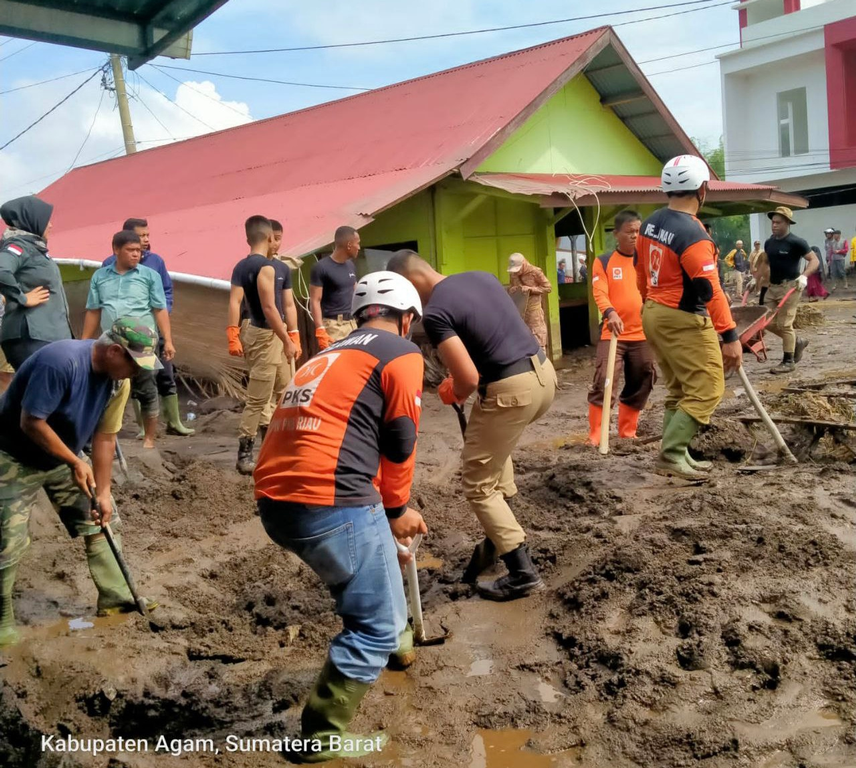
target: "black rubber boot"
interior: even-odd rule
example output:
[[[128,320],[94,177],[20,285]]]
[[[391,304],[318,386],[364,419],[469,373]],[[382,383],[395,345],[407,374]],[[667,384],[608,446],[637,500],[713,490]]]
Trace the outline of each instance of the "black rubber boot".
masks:
[[[254,438],[244,437],[239,439],[238,457],[236,465],[238,472],[244,475],[251,475],[255,467],[253,455],[254,451]]]
[[[480,574],[497,563],[498,558],[495,546],[490,539],[486,538],[476,545],[470,560],[462,576],[462,583],[469,584],[475,584]]]
[[[782,362],[777,366],[771,369],[770,368],[770,373],[777,375],[785,374],[793,372],[795,369],[795,364],[794,355],[790,353],[784,353]]]
[[[534,592],[544,590],[544,584],[539,575],[532,560],[525,543],[514,550],[501,556],[508,570],[508,574],[492,582],[478,582],[477,587],[478,594],[483,598],[497,601],[509,601],[525,597]]]
[[[804,351],[808,345],[809,341],[805,339],[798,337],[796,341],[795,350],[793,356],[793,362],[798,363],[801,361]]]

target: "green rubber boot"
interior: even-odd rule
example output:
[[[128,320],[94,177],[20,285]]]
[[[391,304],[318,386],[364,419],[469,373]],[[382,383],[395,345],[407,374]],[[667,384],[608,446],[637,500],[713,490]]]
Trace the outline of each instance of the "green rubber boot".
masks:
[[[189,436],[195,434],[195,430],[187,427],[182,424],[180,416],[178,396],[174,394],[161,398],[161,403],[162,417],[167,422],[167,433],[182,436]]]
[[[713,464],[711,461],[693,459],[688,449],[685,456],[687,464],[697,471],[708,472],[712,470]],[[664,413],[663,433],[665,433],[672,418],[676,411],[667,409]]]
[[[131,400],[136,422],[139,428],[136,438],[139,439],[144,439],[145,435],[145,428],[140,401],[132,397]]]
[[[691,480],[706,479],[706,475],[693,468],[687,460],[687,447],[697,432],[699,424],[690,416],[682,410],[677,410],[671,418],[664,432],[661,444],[661,451],[654,470],[659,474],[678,477]]]
[[[304,752],[290,754],[288,758],[301,763],[319,763],[338,758],[361,757],[380,751],[389,739],[385,734],[380,732],[367,736],[359,736],[347,731],[360,702],[370,688],[370,684],[360,682],[344,677],[328,658],[303,710],[301,719],[302,729],[301,740],[311,739],[319,749],[310,749]]]
[[[394,653],[390,655],[388,664],[390,668],[400,670],[406,669],[414,663],[416,659],[416,651],[414,647],[414,632],[412,627],[409,622],[399,636],[399,647]]]
[[[15,620],[13,608],[13,589],[18,566],[16,564],[0,570],[0,647],[15,645],[20,639]]]
[[[98,591],[97,616],[105,616],[136,611],[137,607],[107,540],[102,536],[85,536],[85,547],[90,573]],[[158,603],[144,598],[149,611],[158,607]],[[121,535],[114,532],[113,537],[121,552]]]

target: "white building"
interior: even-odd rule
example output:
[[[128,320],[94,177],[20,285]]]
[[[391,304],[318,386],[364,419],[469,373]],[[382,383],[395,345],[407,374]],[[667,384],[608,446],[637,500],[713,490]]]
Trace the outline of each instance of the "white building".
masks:
[[[723,96],[726,179],[733,181],[774,184],[785,191],[797,193],[809,199],[810,208],[796,212],[794,232],[823,250],[823,228],[838,228],[849,239],[856,235],[856,0],[743,0],[732,7],[738,11],[742,48],[719,56]],[[771,233],[766,215],[751,215],[752,239],[765,240]]]

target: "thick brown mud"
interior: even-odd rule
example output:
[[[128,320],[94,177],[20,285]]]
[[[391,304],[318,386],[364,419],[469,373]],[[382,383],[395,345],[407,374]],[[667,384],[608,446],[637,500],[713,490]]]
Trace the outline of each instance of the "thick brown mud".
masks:
[[[349,765],[496,768],[561,766],[835,768],[856,765],[856,592],[856,470],[838,443],[817,443],[797,467],[743,472],[776,460],[769,435],[734,418],[753,411],[734,379],[716,416],[695,442],[694,453],[716,463],[708,484],[692,485],[653,474],[664,395],[659,387],[639,426],[648,442],[615,441],[611,455],[603,457],[584,444],[591,351],[583,351],[561,373],[562,389],[548,417],[530,429],[515,456],[519,493],[514,505],[549,589],[511,605],[482,602],[459,578],[481,531],[461,495],[458,456],[461,440],[455,415],[426,395],[414,498],[431,530],[420,551],[420,582],[429,634],[452,632],[445,645],[421,649],[416,664],[405,672],[386,671],[365,699],[353,726],[363,733],[383,726],[392,736],[391,747]],[[163,438],[158,453],[146,455],[128,432],[122,442],[134,472],[115,489],[124,524],[126,552],[143,592],[162,601],[149,626],[140,616],[93,619],[95,596],[79,542],[70,541],[52,511],[39,507],[32,520],[32,547],[21,566],[15,602],[25,641],[0,656],[0,765],[14,767],[277,766],[284,758],[247,740],[296,736],[301,706],[339,625],[330,599],[311,570],[270,542],[254,513],[251,481],[233,471],[237,415],[227,401],[200,407],[196,438]],[[812,343],[798,374],[801,381],[856,377],[856,348],[851,344],[853,302],[824,303],[825,323],[804,331]],[[146,739],[147,751],[65,754],[43,748],[42,737]],[[745,364],[762,397],[773,411],[788,383],[767,374],[768,364]],[[782,429],[792,446],[807,438],[800,426]]]

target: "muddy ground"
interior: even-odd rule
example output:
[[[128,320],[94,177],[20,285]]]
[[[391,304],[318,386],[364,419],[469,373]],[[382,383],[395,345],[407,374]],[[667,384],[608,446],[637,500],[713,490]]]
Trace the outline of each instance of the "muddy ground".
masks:
[[[521,495],[517,508],[549,590],[511,605],[480,601],[458,579],[479,531],[459,491],[460,434],[453,412],[426,396],[414,497],[432,530],[421,551],[421,586],[430,633],[452,632],[445,646],[421,649],[417,663],[406,672],[385,672],[360,709],[355,729],[387,728],[394,742],[382,754],[349,764],[371,766],[504,768],[545,766],[839,768],[856,765],[856,640],[854,452],[845,432],[818,441],[803,427],[783,427],[783,434],[802,460],[797,467],[744,472],[776,459],[770,437],[735,418],[754,413],[735,378],[711,428],[696,441],[700,454],[716,461],[710,484],[699,487],[653,475],[657,443],[616,441],[612,455],[603,458],[586,445],[586,403],[593,350],[571,354],[560,374],[563,388],[547,418],[530,429],[515,456]],[[68,540],[52,512],[40,509],[32,521],[32,547],[20,569],[16,604],[26,640],[1,659],[0,766],[135,768],[282,765],[276,753],[227,753],[227,737],[296,735],[299,711],[338,625],[330,600],[310,570],[269,542],[254,512],[250,481],[233,471],[238,413],[222,401],[197,406],[196,438],[162,438],[159,455],[145,455],[129,430],[122,437],[133,475],[117,489],[128,556],[144,593],[162,600],[150,630],[140,617],[93,620],[94,593],[80,545]],[[856,302],[838,299],[820,304],[826,322],[803,331],[812,342],[797,373],[781,380],[766,373],[771,365],[747,361],[746,369],[766,403],[787,408],[786,385],[856,377]],[[42,751],[41,736],[150,738],[148,752],[92,756]],[[210,738],[221,753],[155,751],[159,739]],[[641,422],[640,435],[657,438],[664,394],[659,387]],[[93,627],[71,630],[68,620],[81,617]],[[781,345],[772,337],[771,362],[778,359]]]

